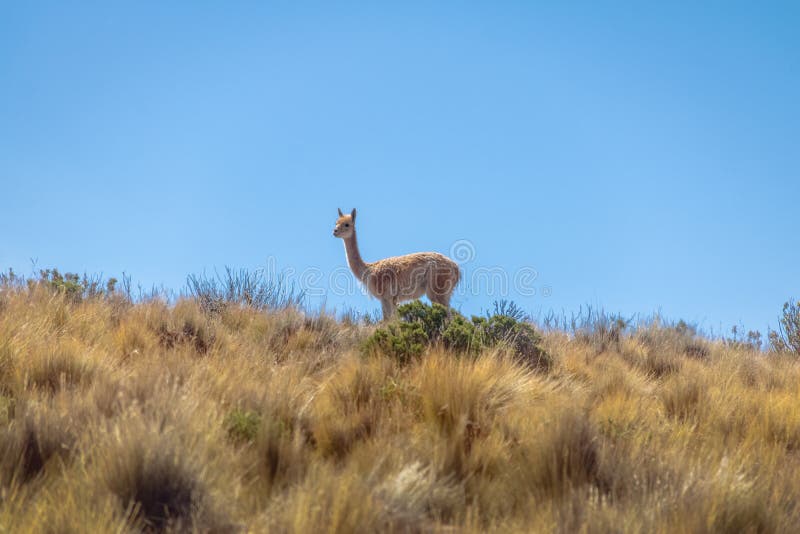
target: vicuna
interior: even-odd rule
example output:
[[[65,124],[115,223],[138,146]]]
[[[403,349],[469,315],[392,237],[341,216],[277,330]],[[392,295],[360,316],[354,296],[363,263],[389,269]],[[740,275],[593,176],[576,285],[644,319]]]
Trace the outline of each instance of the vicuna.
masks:
[[[356,212],[354,208],[350,214],[343,214],[340,208],[333,235],[343,239],[349,267],[357,278],[364,284],[372,295],[381,301],[384,321],[393,316],[399,302],[416,299],[426,294],[433,303],[449,307],[451,296],[460,278],[460,270],[456,263],[442,254],[431,252],[423,252],[388,258],[367,264],[362,258],[358,248],[355,226]]]

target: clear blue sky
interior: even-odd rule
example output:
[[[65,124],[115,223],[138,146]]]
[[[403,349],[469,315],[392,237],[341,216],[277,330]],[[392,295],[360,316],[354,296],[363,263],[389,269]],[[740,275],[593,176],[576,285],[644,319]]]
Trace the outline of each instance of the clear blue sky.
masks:
[[[359,240],[366,260],[421,250],[448,251],[455,240],[469,240],[476,252],[466,271],[497,266],[512,276],[522,268],[536,269],[535,295],[507,294],[530,312],[573,310],[586,303],[629,314],[656,310],[718,330],[740,322],[751,328],[774,326],[783,301],[800,293],[800,96],[800,2],[487,2],[483,3],[121,2],[4,2],[0,7],[0,267],[29,273],[31,257],[44,267],[117,276],[124,271],[143,283],[181,288],[187,274],[229,266],[258,268],[273,258],[280,269],[319,269],[323,291],[331,273],[345,265],[342,243],[330,236],[337,209],[359,208]],[[486,309],[496,296],[469,287],[454,303],[468,314]],[[379,308],[365,296],[327,293],[328,307]]]

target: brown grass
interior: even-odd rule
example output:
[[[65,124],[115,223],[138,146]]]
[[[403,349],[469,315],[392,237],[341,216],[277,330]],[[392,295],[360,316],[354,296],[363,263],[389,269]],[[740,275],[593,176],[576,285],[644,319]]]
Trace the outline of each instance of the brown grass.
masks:
[[[38,286],[0,288],[0,532],[126,532],[130,531],[269,532],[792,532],[800,526],[800,360],[652,329],[642,334],[622,335],[600,348],[562,333],[546,333],[544,343],[554,362],[549,371],[535,373],[495,350],[464,358],[437,347],[405,366],[379,354],[365,359],[358,348],[374,327],[306,315],[292,308],[267,313],[233,305],[209,316],[190,299],[170,306],[155,300],[132,305],[110,298],[71,299]]]

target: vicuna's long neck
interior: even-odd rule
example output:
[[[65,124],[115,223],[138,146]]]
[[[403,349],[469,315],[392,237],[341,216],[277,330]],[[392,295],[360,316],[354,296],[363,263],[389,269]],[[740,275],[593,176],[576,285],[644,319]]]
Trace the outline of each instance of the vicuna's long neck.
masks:
[[[356,277],[360,280],[362,279],[367,267],[359,252],[355,229],[351,236],[343,239],[345,247],[348,263],[350,268]]]

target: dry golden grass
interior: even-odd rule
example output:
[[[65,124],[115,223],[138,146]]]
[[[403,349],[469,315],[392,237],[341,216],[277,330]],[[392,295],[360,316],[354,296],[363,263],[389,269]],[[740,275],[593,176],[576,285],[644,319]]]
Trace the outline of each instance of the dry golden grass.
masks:
[[[127,532],[131,531],[268,532],[788,532],[800,530],[800,362],[788,356],[767,355],[708,341],[694,348],[654,330],[646,336],[624,336],[602,347],[558,333],[547,334],[544,341],[555,363],[548,372],[534,372],[491,350],[469,359],[436,348],[406,366],[381,355],[364,358],[358,348],[373,327],[309,317],[293,309],[265,313],[235,306],[208,316],[191,299],[169,306],[157,301],[134,304],[110,296],[77,301],[36,286],[0,288],[0,532]]]

